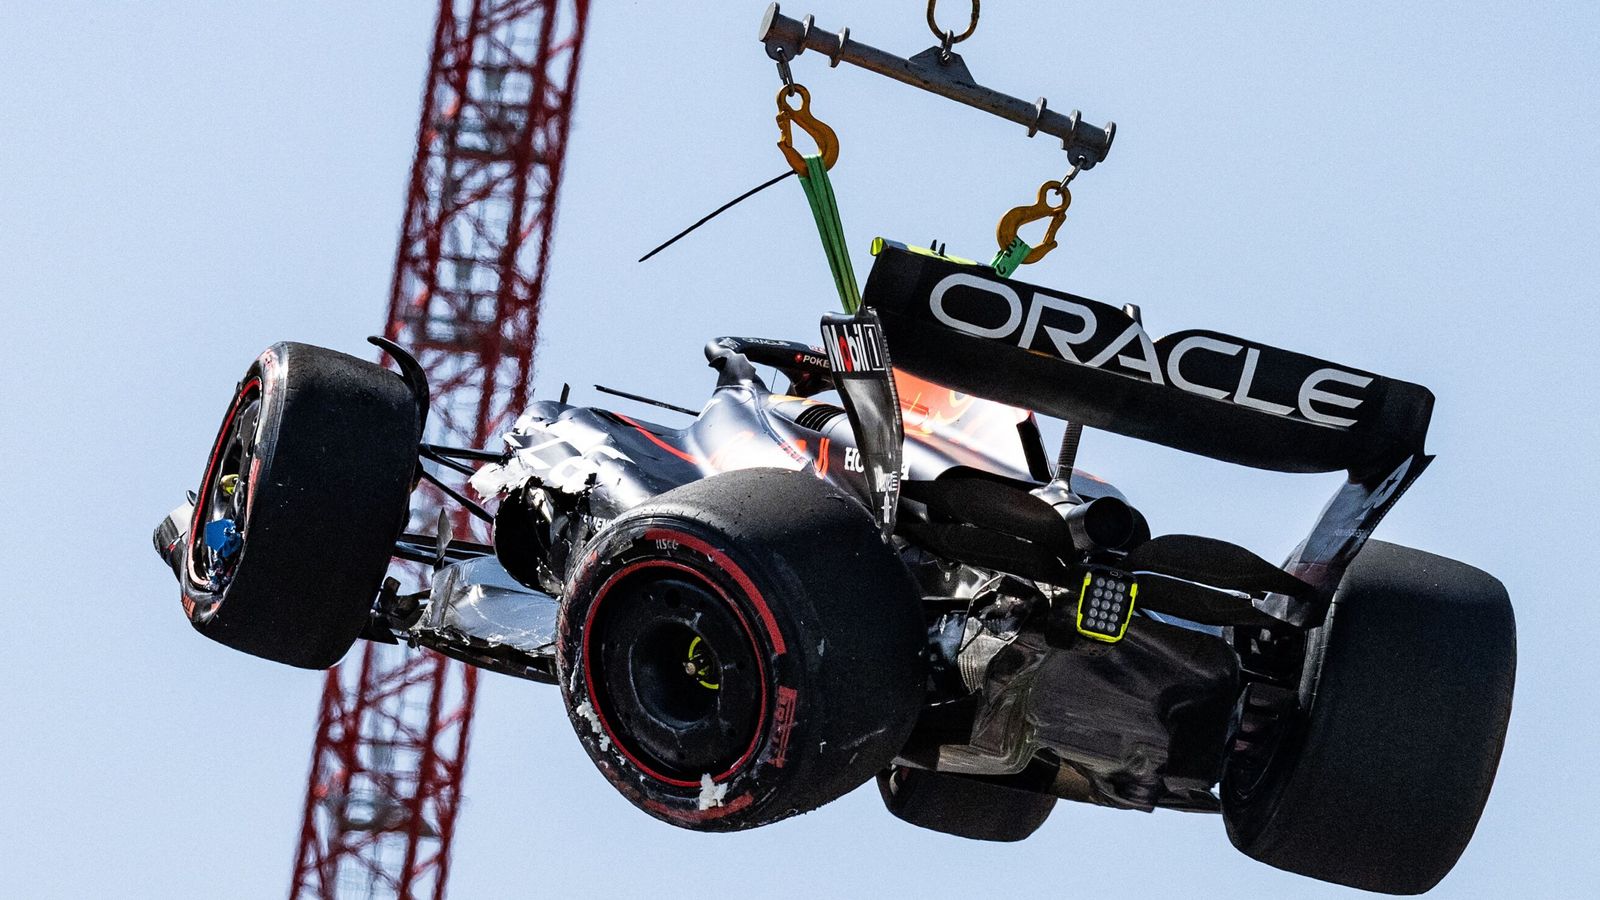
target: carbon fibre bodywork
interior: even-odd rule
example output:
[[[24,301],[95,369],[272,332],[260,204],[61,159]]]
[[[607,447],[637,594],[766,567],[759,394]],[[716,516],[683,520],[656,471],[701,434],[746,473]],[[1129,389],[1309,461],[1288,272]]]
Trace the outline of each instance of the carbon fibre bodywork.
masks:
[[[929,630],[927,703],[901,763],[963,775],[1010,776],[1045,765],[1057,771],[1051,792],[1066,798],[1128,808],[1219,809],[1215,788],[1231,752],[1248,753],[1258,721],[1292,709],[1304,628],[1321,620],[1346,568],[1384,514],[1432,459],[1422,451],[1433,395],[1418,386],[1224,335],[1189,331],[1152,341],[1135,315],[1094,301],[1000,278],[989,268],[880,240],[862,311],[823,317],[823,347],[757,338],[718,338],[705,347],[718,385],[693,422],[675,430],[615,412],[542,401],[530,407],[507,437],[508,459],[479,471],[473,485],[485,496],[504,495],[496,523],[496,555],[511,575],[550,598],[560,597],[577,557],[611,519],[663,492],[731,469],[776,468],[812,474],[859,498],[921,586]],[[1061,475],[1049,464],[1032,409],[1234,463],[1289,472],[1347,468],[1350,476],[1283,568],[1220,540],[1181,535],[1157,537],[1120,491],[1067,463]],[[1085,626],[1090,577],[1107,572],[1138,573],[1139,609],[1103,635]],[[1120,510],[1128,526],[1114,537],[1091,537],[1084,526],[1095,506]],[[770,364],[789,379],[788,393],[774,393],[756,371]],[[837,389],[839,406],[816,398]]]
[[[598,386],[599,390],[691,417],[675,429],[616,410],[533,401],[496,448],[442,446],[422,439],[430,386],[405,349],[377,338],[402,373],[322,348],[279,343],[241,381],[234,410],[259,402],[283,416],[227,415],[200,489],[156,528],[154,546],[185,587],[186,610],[201,633],[247,652],[306,668],[330,665],[358,639],[422,646],[488,670],[557,685],[579,741],[614,788],[651,816],[694,830],[742,830],[817,808],[875,777],[890,813],[920,827],[983,840],[1022,840],[1061,798],[1127,809],[1220,812],[1236,847],[1258,860],[1324,880],[1404,894],[1428,889],[1454,865],[1483,809],[1509,717],[1516,648],[1509,596],[1494,577],[1455,561],[1367,539],[1432,459],[1424,448],[1433,395],[1419,385],[1217,332],[1184,330],[1153,339],[1136,310],[1006,279],[987,266],[881,241],[860,309],[821,317],[821,346],[758,338],[715,338],[704,350],[717,384],[699,412]],[[1238,464],[1275,471],[1348,473],[1303,540],[1281,565],[1212,536],[1158,534],[1120,491],[1076,467],[1077,437],[1087,426]],[[445,512],[407,533],[406,499],[423,481],[492,527],[492,545],[462,538]],[[392,558],[431,568],[431,584],[411,594],[382,572]],[[1035,410],[1068,420],[1055,461],[1045,451]],[[284,352],[303,391],[259,376]],[[221,604],[241,634],[207,628]],[[188,599],[193,587],[217,598],[205,609]],[[757,366],[789,382],[775,392]]]
[[[947,558],[910,539],[896,537],[903,559],[922,587],[928,606],[931,670],[928,708],[902,760],[936,770],[989,775],[1016,774],[1041,757],[1059,769],[1053,791],[1073,799],[1133,808],[1216,809],[1210,788],[1220,778],[1230,714],[1239,689],[1237,657],[1219,629],[1146,615],[1110,655],[1045,636],[1050,599],[1036,587],[1000,571]],[[697,417],[684,428],[671,428],[613,411],[538,400],[507,435],[508,461],[482,470],[473,483],[483,494],[504,494],[495,527],[496,556],[505,569],[546,598],[543,615],[549,619],[577,554],[616,516],[659,494],[726,470],[763,467],[795,470],[831,481],[870,505],[861,453],[843,408],[805,394],[825,390],[816,349],[799,343],[724,337],[709,344],[706,354],[720,371],[717,387]],[[905,431],[903,475],[910,482],[931,483],[948,474],[980,473],[1008,484],[1039,488],[1042,451],[1032,415],[899,372],[897,382]],[[1115,487],[1080,470],[1073,473],[1072,490],[1084,501],[1102,497],[1126,499]],[[475,662],[525,677],[553,674],[539,663],[544,647],[507,665],[480,656]],[[777,365],[791,378],[790,393],[773,392],[750,364],[749,355]],[[920,503],[903,499],[901,513],[907,529],[937,516]],[[426,619],[412,634],[435,646],[440,633]],[[470,636],[456,630],[447,639],[456,648]],[[530,597],[527,609],[534,618],[540,602]],[[450,607],[449,595],[440,595],[435,608]],[[864,597],[862,615],[871,615],[870,598]]]
[[[435,567],[430,591],[400,596],[392,584],[377,596],[363,637],[421,645],[494,671],[545,682],[557,681],[558,616],[590,547],[604,546],[610,523],[659,496],[729,472],[777,469],[829,483],[842,503],[854,497],[919,589],[926,628],[926,690],[921,715],[898,756],[904,766],[993,778],[1052,770],[1051,794],[1111,806],[1215,811],[1225,765],[1261,753],[1262,724],[1296,712],[1306,629],[1322,622],[1345,570],[1381,518],[1432,459],[1422,449],[1432,398],[1425,388],[1224,335],[1189,331],[1152,341],[1135,315],[1084,299],[999,278],[989,268],[881,241],[861,311],[822,318],[823,346],[760,338],[718,337],[704,348],[717,385],[685,427],[669,428],[625,413],[546,400],[530,403],[497,450],[421,445],[418,474],[493,523],[493,547],[452,540],[448,533],[399,535],[393,555]],[[1217,539],[1188,535],[1157,536],[1119,490],[1076,467],[1067,448],[1052,466],[1031,408],[1236,463],[1286,471],[1350,471],[1310,533],[1282,567]],[[443,483],[425,461],[471,472],[464,459],[484,463],[469,480],[479,497],[500,502],[492,514]],[[156,533],[157,549],[171,566],[196,513],[189,507],[174,512]],[[401,347],[383,345],[402,365],[419,411],[427,407],[427,384]],[[784,393],[771,389],[756,367],[770,366],[789,382]],[[869,593],[860,597],[862,622],[875,613]]]

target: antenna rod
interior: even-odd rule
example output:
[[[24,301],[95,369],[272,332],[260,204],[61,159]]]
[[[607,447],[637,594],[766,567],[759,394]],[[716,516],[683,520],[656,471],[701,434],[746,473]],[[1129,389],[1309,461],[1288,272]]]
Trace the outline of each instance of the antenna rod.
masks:
[[[654,406],[693,416],[699,416],[698,411],[653,399],[596,384],[593,388],[603,393],[621,397]]]

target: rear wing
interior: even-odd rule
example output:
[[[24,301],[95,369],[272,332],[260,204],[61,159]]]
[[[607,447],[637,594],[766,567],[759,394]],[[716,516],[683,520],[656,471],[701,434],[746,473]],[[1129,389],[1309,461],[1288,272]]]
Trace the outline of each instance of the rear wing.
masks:
[[[1350,473],[1283,567],[1311,589],[1302,598],[1274,593],[1256,601],[1257,609],[1294,626],[1316,626],[1348,566],[1387,512],[1433,459],[1423,450],[1434,398],[1424,387],[1221,333],[1190,330],[1152,340],[1134,315],[1104,303],[1000,277],[990,268],[878,239],[860,313],[824,316],[823,335],[834,374],[869,467],[881,475],[870,488],[884,533],[894,531],[902,430],[888,364],[948,388],[1219,460],[1276,471]]]
[[[992,269],[881,240],[874,243],[875,260],[862,301],[879,315],[895,366],[950,388],[1196,454],[1251,467],[1288,472],[1348,471],[1357,482],[1387,473],[1401,460],[1422,454],[1434,397],[1421,386],[1216,332],[1188,330],[1153,340],[1131,314],[1107,304],[998,276]]]

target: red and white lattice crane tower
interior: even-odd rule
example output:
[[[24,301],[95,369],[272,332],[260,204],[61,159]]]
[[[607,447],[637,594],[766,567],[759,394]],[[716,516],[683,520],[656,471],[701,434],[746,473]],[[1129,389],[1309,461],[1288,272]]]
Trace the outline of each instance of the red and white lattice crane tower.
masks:
[[[429,375],[434,401],[427,440],[470,448],[491,446],[527,400],[551,237],[589,0],[441,0],[384,335],[411,350]],[[428,651],[369,642],[326,676],[290,898],[444,898],[476,691],[476,670]],[[439,494],[419,492],[412,525],[430,531],[440,509]],[[459,516],[454,533],[470,536],[474,524]]]

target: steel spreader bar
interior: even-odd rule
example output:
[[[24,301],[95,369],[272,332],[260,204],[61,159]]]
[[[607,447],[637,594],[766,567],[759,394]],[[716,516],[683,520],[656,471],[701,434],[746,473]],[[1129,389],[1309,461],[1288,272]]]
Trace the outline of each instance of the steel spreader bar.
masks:
[[[781,14],[778,3],[771,3],[763,18],[758,39],[766,45],[768,55],[785,62],[810,49],[827,57],[832,65],[846,62],[986,112],[1026,127],[1030,137],[1039,132],[1059,138],[1072,163],[1086,170],[1106,158],[1115,135],[1115,123],[1109,122],[1102,128],[1084,122],[1076,109],[1068,116],[1049,109],[1044,96],[1030,103],[976,83],[959,55],[937,46],[907,60],[852,39],[847,28],[833,34],[816,28],[810,15],[799,21]]]

